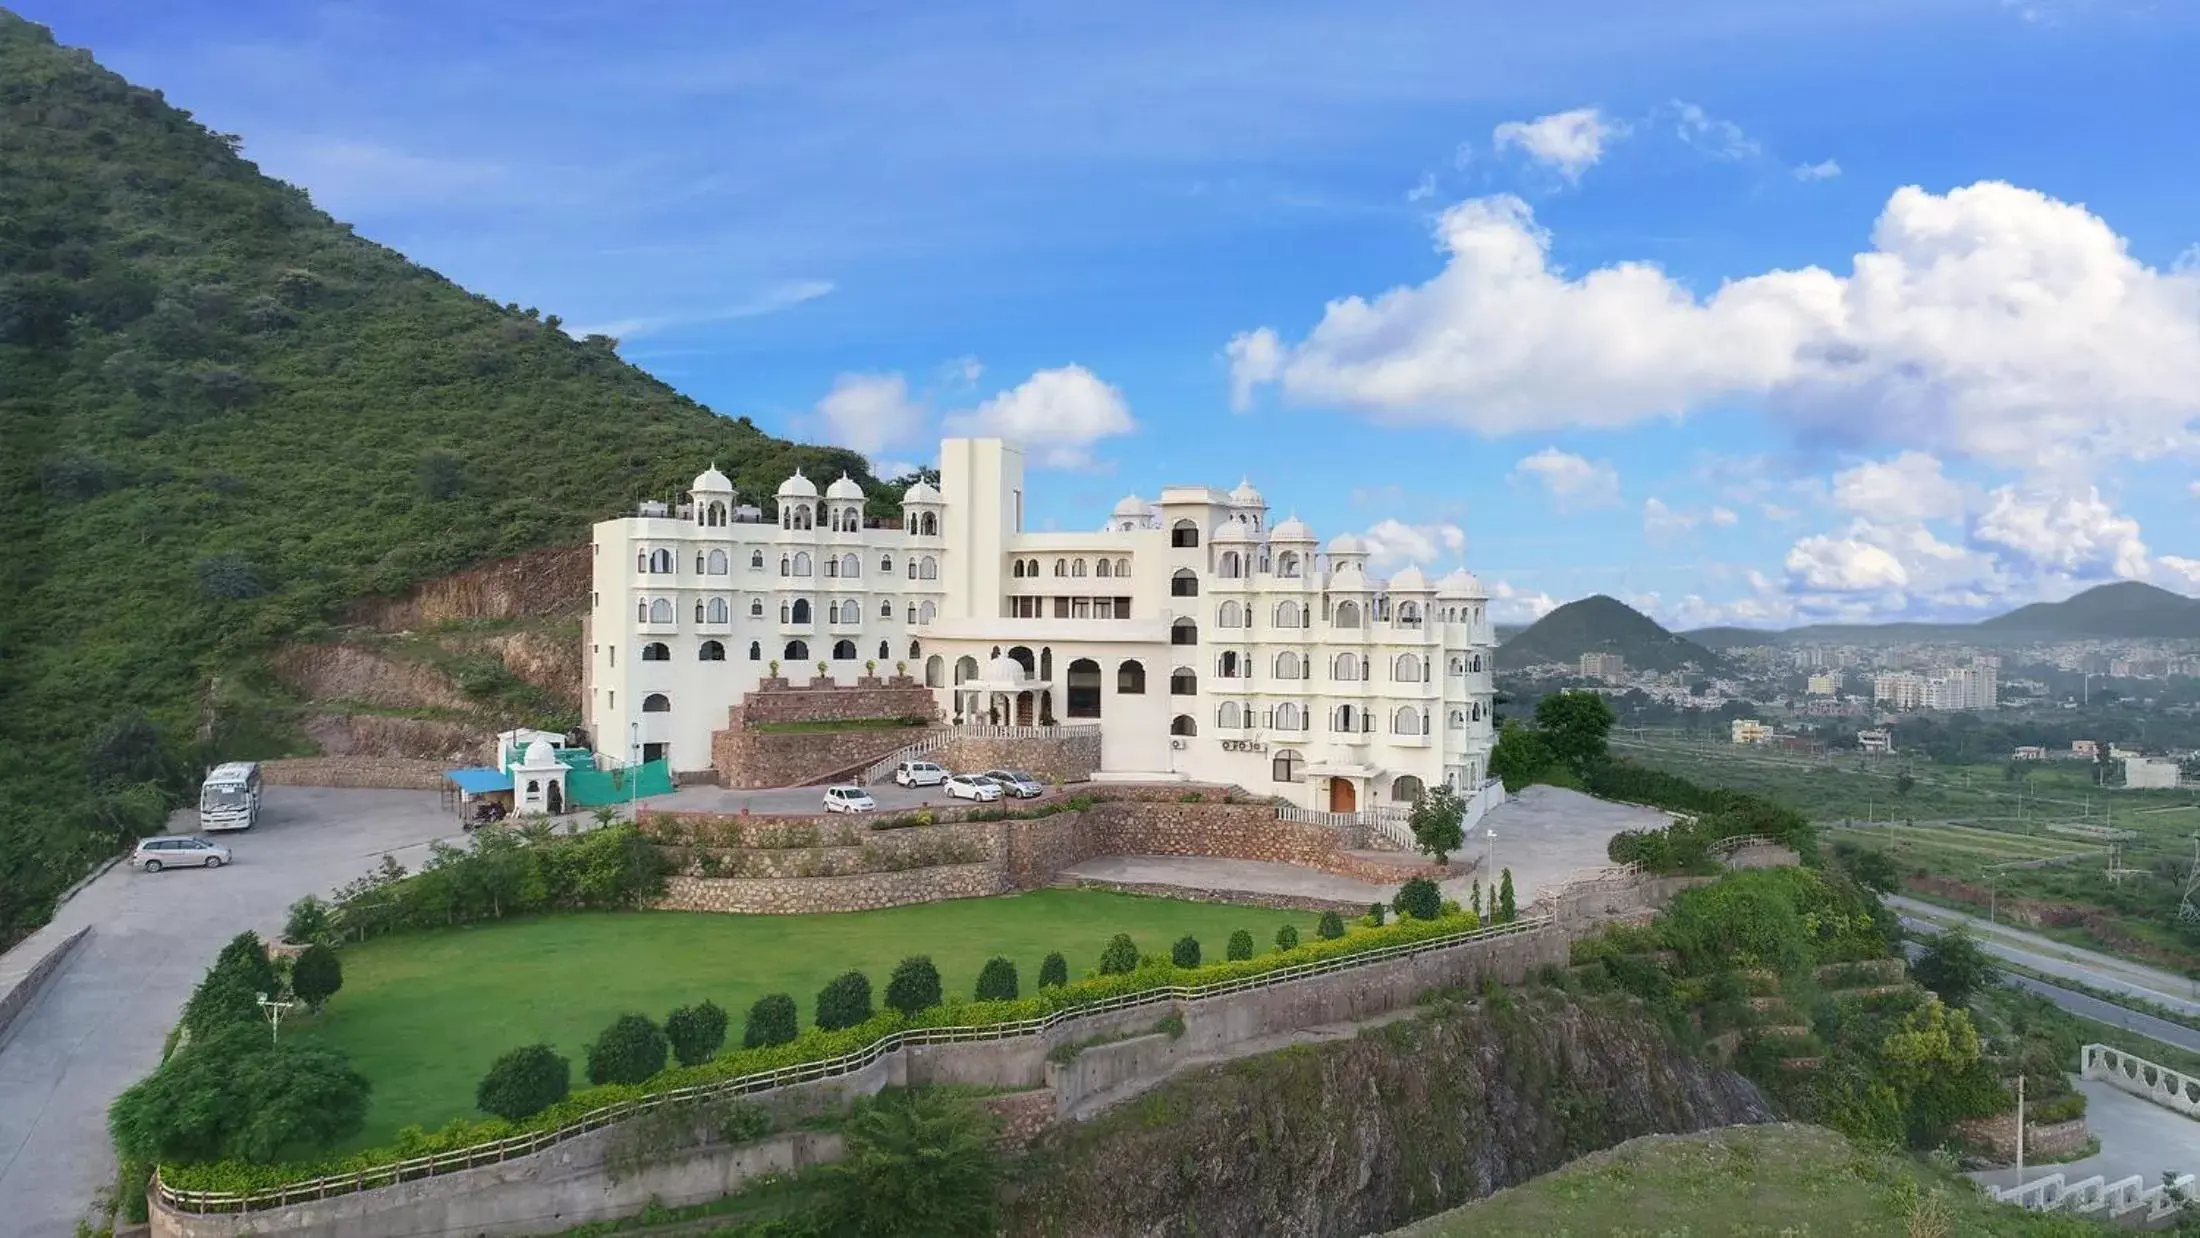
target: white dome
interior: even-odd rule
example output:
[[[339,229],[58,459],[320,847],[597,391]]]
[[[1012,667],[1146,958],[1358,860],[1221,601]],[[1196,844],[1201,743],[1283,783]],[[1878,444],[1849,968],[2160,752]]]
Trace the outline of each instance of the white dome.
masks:
[[[1133,518],[1143,520],[1151,514],[1147,502],[1135,494],[1127,495],[1114,506],[1112,514],[1115,518]]]
[[[691,484],[691,491],[699,493],[708,492],[731,493],[734,489],[729,477],[716,468],[714,462],[706,471],[696,477]]]
[[[1238,507],[1264,507],[1264,499],[1260,492],[1252,486],[1248,478],[1241,480],[1239,485],[1230,492],[1231,503]]]
[[[1250,525],[1246,521],[1233,518],[1223,522],[1210,539],[1217,544],[1228,542],[1233,543],[1250,543],[1258,540]]]
[[[1426,591],[1428,586],[1425,576],[1416,566],[1409,565],[1390,579],[1389,586],[1394,591]]]
[[[1474,599],[1483,598],[1487,596],[1478,579],[1464,569],[1458,569],[1448,574],[1437,583],[1439,596]]]
[[[839,479],[830,484],[825,494],[829,499],[860,501],[865,497],[863,488],[844,472]]]
[[[1297,542],[1310,543],[1316,540],[1309,527],[1292,514],[1271,530],[1270,538],[1271,542]]]
[[[522,765],[528,768],[544,768],[558,765],[555,749],[547,740],[538,738],[530,743],[524,753]]]
[[[1333,555],[1360,555],[1366,553],[1366,547],[1362,540],[1350,532],[1338,534],[1327,546],[1327,552]]]
[[[903,503],[937,503],[941,501],[940,493],[928,483],[920,479],[907,488],[902,497]]]
[[[815,498],[819,495],[815,484],[804,476],[799,469],[778,487],[777,497],[783,499],[806,499]]]
[[[1004,655],[990,661],[982,678],[987,682],[1002,683],[1021,683],[1030,677],[1019,662]]]

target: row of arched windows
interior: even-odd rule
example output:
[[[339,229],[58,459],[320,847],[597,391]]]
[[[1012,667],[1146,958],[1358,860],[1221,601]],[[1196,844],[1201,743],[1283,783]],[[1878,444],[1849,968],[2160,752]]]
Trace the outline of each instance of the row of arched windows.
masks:
[[[1350,652],[1335,654],[1331,661],[1329,679],[1342,682],[1363,682],[1371,679],[1372,660]],[[1424,683],[1429,681],[1431,664],[1416,654],[1407,653],[1396,656],[1390,663],[1390,681],[1404,683]],[[1274,678],[1281,680],[1302,680],[1311,678],[1311,659],[1299,652],[1286,650],[1275,655],[1272,664]],[[1236,651],[1224,651],[1216,657],[1216,674],[1226,678],[1249,677],[1251,672],[1250,656]]]
[[[661,625],[675,623],[674,603],[667,598],[637,599],[637,623]],[[699,624],[725,624],[731,622],[731,605],[726,598],[696,599],[694,606],[694,621]],[[861,603],[854,598],[826,602],[826,620],[834,624],[860,624],[863,620]],[[779,621],[783,623],[806,624],[813,621],[813,604],[805,597],[781,601]],[[936,602],[927,599],[921,603],[908,603],[905,620],[912,625],[932,623],[939,612]],[[766,613],[763,598],[751,598],[748,613],[751,619],[762,619]],[[878,618],[889,622],[894,618],[894,602],[890,599],[880,599]]]
[[[906,513],[904,518],[905,532],[912,535],[929,537],[940,535],[941,525],[938,515],[928,511],[920,513]]]
[[[860,507],[846,506],[828,508],[825,503],[793,502],[780,502],[779,507],[779,521],[783,530],[807,530],[823,528],[833,532],[859,532],[863,529],[862,513]]]
[[[1131,574],[1128,558],[1109,559],[1104,557],[1091,561],[1089,575],[1098,578],[1128,578]],[[1058,578],[1083,578],[1088,577],[1088,561],[1081,558],[1058,558],[1053,561],[1052,574]],[[1042,574],[1039,560],[1019,558],[1011,562],[1011,578],[1039,578]]]

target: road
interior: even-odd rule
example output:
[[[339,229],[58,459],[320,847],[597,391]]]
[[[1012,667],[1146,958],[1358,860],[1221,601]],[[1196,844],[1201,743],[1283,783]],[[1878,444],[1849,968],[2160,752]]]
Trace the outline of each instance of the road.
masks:
[[[2045,998],[2072,1014],[2129,1031],[2195,1053],[2200,1053],[2200,1031],[2079,992],[2019,974],[2005,972],[2002,977],[2006,983]],[[1905,951],[1913,961],[1925,948],[1920,942],[1905,942]]]
[[[1884,901],[1901,914],[1905,927],[1933,933],[1958,924],[1967,928],[1989,954],[2032,970],[2151,1002],[2183,1014],[2200,1016],[2200,982],[2149,966],[2067,944],[2043,936],[1902,896],[1887,896]]]
[[[105,1110],[116,1095],[152,1068],[185,1000],[227,939],[246,929],[274,937],[289,904],[307,893],[323,894],[372,868],[385,853],[417,869],[429,840],[457,833],[433,792],[338,790],[270,787],[262,822],[248,832],[220,835],[233,849],[235,862],[217,871],[183,870],[148,875],[118,864],[59,909],[52,923],[8,955],[11,964],[88,924],[93,931],[24,1014],[0,1051],[0,1230],[13,1238],[70,1238],[86,1206],[115,1179],[115,1165],[105,1127]]]
[[[2104,1081],[2076,1079],[2076,1086],[2087,1098],[2086,1120],[2101,1144],[2097,1154],[2060,1165],[2027,1165],[2022,1178],[2027,1182],[2058,1172],[2068,1184],[2098,1174],[2112,1182],[2137,1174],[2150,1186],[2158,1183],[2165,1172],[2180,1174],[2200,1171],[2200,1123],[2116,1088]],[[2013,1168],[1970,1174],[1974,1180],[2002,1187],[2015,1185],[2019,1177]]]

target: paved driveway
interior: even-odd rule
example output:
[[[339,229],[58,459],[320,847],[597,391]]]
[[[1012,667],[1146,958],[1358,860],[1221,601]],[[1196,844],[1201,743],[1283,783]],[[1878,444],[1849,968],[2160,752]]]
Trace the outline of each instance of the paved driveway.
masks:
[[[54,922],[17,949],[35,951],[88,924],[93,931],[0,1047],[0,1219],[0,1232],[23,1238],[68,1238],[88,1201],[113,1180],[115,1168],[105,1129],[105,1109],[120,1091],[150,1070],[188,995],[226,940],[243,930],[278,933],[288,905],[306,893],[322,894],[373,867],[386,852],[415,869],[425,856],[427,840],[457,833],[434,793],[270,787],[263,821],[249,832],[221,836],[234,850],[234,863],[217,871],[181,870],[149,875],[118,865],[61,907]],[[181,814],[177,829],[194,828],[191,814]]]
[[[2098,1154],[2065,1164],[2027,1166],[2022,1180],[2030,1182],[2052,1173],[2061,1173],[2068,1184],[2098,1174],[2112,1182],[2137,1174],[2150,1186],[2158,1184],[2164,1172],[2179,1174],[2200,1172],[2200,1122],[2122,1091],[2105,1082],[2074,1078],[2075,1086],[2088,1097],[2087,1122],[2101,1143]],[[2017,1183],[2017,1172],[2011,1168],[1971,1174],[1974,1179],[2003,1188]]]
[[[1544,893],[1583,872],[1609,866],[1608,843],[1613,836],[1626,830],[1662,829],[1672,819],[1664,812],[1646,807],[1603,800],[1571,790],[1536,783],[1491,809],[1477,829],[1469,833],[1463,855],[1482,863],[1484,873],[1495,874],[1506,868],[1513,869],[1517,906],[1524,907]],[[1494,846],[1495,865],[1488,863]]]
[[[654,810],[738,814],[743,808],[757,815],[814,815],[822,812],[822,785],[760,790],[734,790],[708,785],[696,785],[641,799],[640,810],[645,813]],[[936,808],[951,805],[972,806],[971,801],[949,797],[942,787],[903,788],[886,779],[865,788],[877,802],[879,813],[891,814],[929,805]],[[1004,800],[1010,806],[1031,804],[1032,800]]]

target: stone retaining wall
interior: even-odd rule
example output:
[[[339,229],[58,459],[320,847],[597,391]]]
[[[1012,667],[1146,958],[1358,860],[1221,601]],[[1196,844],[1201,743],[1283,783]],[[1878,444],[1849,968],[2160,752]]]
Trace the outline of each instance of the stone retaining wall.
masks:
[[[905,675],[886,680],[865,676],[852,686],[818,682],[797,688],[783,679],[767,678],[728,710],[728,727],[712,733],[712,765],[722,785],[733,788],[762,788],[807,785],[871,763],[925,738],[927,729],[915,727],[779,732],[757,729],[771,724],[922,718],[937,723],[939,713],[931,691]]]
[[[1097,730],[1081,730],[1037,738],[986,738],[960,734],[928,758],[951,770],[981,771],[991,769],[1012,769],[1027,773],[1042,782],[1064,784],[1088,782],[1101,763],[1101,739]]]
[[[1080,877],[1068,880],[1067,888],[1199,901],[1208,903],[1316,913],[1335,911],[1349,918],[1366,915],[1368,904],[1314,897],[1228,889],[1214,889],[1152,883],[1107,881]]]
[[[2082,1117],[2064,1122],[2046,1125],[2026,1123],[2024,1149],[2028,1163],[2069,1157],[2084,1149],[2092,1136],[2087,1121]],[[1983,1149],[2000,1161],[2013,1162],[2016,1154],[2016,1116],[2013,1110],[1987,1118],[1966,1120],[1958,1124],[1958,1129],[1967,1141]]]
[[[991,862],[845,876],[786,879],[706,878],[677,876],[668,879],[666,893],[654,906],[659,909],[744,914],[808,914],[871,910],[946,899],[985,897],[1001,892],[999,867]]]
[[[344,788],[371,788],[432,791],[442,788],[447,762],[419,758],[327,756],[277,759],[261,762],[263,781],[269,785]]]
[[[55,940],[51,933],[35,934],[0,958],[0,1043],[5,1043],[13,1024],[34,1001],[44,987],[92,931],[86,926]]]

